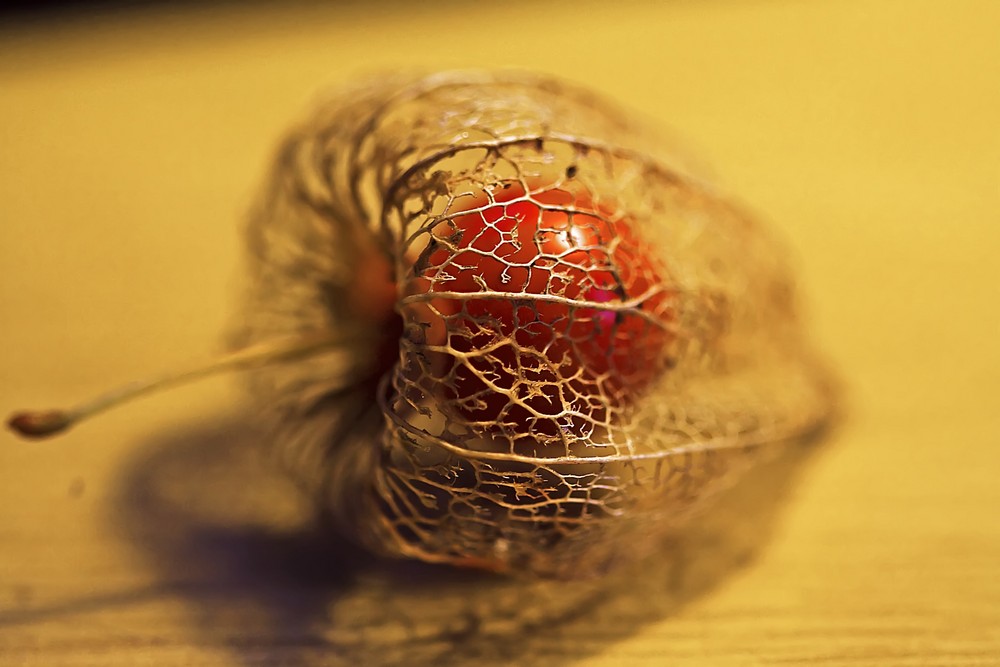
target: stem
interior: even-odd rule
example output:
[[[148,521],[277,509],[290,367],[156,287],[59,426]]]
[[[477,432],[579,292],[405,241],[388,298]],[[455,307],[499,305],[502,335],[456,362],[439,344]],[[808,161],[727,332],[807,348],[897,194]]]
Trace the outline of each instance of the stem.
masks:
[[[357,340],[357,336],[334,335],[331,331],[278,341],[270,341],[243,348],[206,362],[150,379],[133,382],[100,395],[71,408],[63,410],[45,410],[16,412],[8,418],[7,426],[21,436],[28,438],[45,438],[62,432],[91,417],[145,395],[228,371],[247,370],[306,357]]]

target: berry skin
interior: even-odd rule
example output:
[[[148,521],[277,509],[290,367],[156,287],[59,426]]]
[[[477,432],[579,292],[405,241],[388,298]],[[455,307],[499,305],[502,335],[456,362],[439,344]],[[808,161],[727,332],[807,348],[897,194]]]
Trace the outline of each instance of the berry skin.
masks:
[[[664,275],[626,219],[611,216],[588,196],[554,188],[528,193],[517,183],[489,195],[485,192],[456,199],[451,213],[432,229],[434,240],[424,253],[409,293],[435,294],[417,315],[426,330],[426,343],[439,351],[432,366],[447,399],[464,419],[486,428],[524,431],[526,425],[534,435],[558,435],[559,429],[569,428],[577,434],[608,418],[608,409],[629,405],[664,372],[673,336],[675,294],[665,286]]]

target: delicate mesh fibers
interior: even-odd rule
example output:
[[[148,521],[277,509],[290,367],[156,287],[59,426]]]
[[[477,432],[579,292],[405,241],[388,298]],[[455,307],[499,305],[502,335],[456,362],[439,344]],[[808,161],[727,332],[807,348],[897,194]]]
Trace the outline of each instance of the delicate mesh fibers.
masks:
[[[453,73],[420,78],[391,77],[359,85],[327,99],[285,142],[268,188],[248,227],[253,281],[241,330],[243,343],[321,330],[360,331],[359,342],[316,358],[256,372],[252,387],[279,456],[343,530],[383,554],[557,576],[586,576],[655,548],[657,535],[687,518],[763,453],[816,429],[830,414],[829,380],[801,337],[784,253],[767,231],[686,169],[664,144],[607,102],[567,84],[525,74]],[[392,318],[357,318],[357,293],[373,254],[390,263],[397,295]]]

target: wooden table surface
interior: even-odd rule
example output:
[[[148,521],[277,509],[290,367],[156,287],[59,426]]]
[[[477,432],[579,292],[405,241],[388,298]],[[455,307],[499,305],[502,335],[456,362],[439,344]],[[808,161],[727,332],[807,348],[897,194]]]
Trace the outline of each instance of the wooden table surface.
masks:
[[[231,319],[240,284],[240,222],[282,130],[322,86],[372,71],[400,67],[513,66],[544,70],[587,83],[679,134],[714,166],[722,182],[784,233],[796,253],[812,331],[846,382],[846,420],[821,446],[798,450],[757,472],[698,524],[675,537],[660,559],[603,584],[521,584],[415,566],[378,564],[310,530],[305,506],[286,482],[261,463],[241,421],[238,382],[222,378],[139,402],[54,441],[28,445],[0,433],[0,665],[335,665],[344,664],[768,665],[773,664],[1000,665],[1000,329],[1000,3],[986,2],[747,2],[439,4],[255,5],[111,15],[71,23],[6,25],[0,34],[0,411],[65,404],[101,388],[212,352]]]

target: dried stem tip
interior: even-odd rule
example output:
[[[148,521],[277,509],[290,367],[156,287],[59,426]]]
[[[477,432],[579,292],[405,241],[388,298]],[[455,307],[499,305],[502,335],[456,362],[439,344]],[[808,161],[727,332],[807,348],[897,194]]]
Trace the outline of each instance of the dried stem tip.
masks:
[[[51,410],[47,411],[33,411],[19,412],[11,415],[7,422],[8,427],[20,435],[27,438],[44,438],[58,433],[68,428],[73,422],[72,415],[60,410]]]
[[[11,415],[7,422],[8,427],[21,436],[28,438],[43,438],[63,432],[83,420],[144,395],[227,371],[244,370],[302,358],[358,340],[362,334],[358,332],[336,334],[330,331],[321,331],[284,340],[269,341],[231,352],[215,359],[155,378],[133,383],[106,393],[68,410],[21,411]]]

